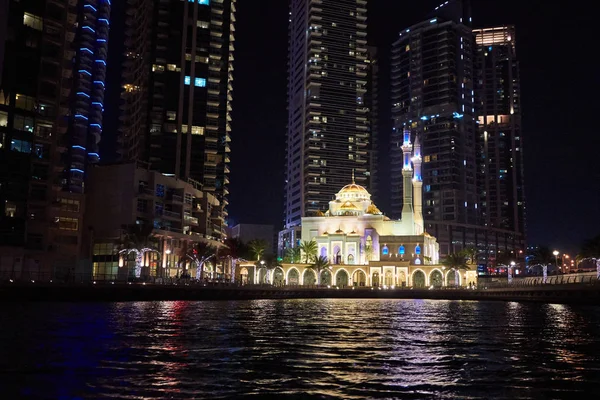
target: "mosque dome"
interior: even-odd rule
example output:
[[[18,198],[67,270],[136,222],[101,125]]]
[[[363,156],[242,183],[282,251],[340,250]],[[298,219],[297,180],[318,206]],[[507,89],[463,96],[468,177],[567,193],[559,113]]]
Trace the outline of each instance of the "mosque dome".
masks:
[[[362,186],[355,183],[352,183],[345,186],[337,193],[336,198],[344,201],[369,200],[371,196],[367,190]]]

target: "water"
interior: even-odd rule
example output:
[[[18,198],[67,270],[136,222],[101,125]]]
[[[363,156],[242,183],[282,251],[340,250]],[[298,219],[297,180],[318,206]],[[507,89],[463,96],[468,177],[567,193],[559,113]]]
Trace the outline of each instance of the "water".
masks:
[[[487,302],[401,300],[275,300],[228,302],[159,302],[74,304],[58,303],[0,304],[0,398],[5,399],[172,399],[206,398],[303,399],[431,398],[489,399],[494,398],[574,398],[600,396],[600,308],[555,305]]]

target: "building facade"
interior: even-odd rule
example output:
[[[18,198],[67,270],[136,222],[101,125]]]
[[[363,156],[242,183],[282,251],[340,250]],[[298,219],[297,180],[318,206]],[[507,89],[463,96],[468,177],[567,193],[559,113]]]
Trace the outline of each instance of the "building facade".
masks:
[[[26,2],[6,1],[0,5],[2,63],[0,85],[0,230],[0,272],[16,277],[36,277],[63,270],[72,271],[78,268],[81,248],[85,189],[84,183],[90,167],[99,161],[98,146],[102,133],[102,120],[110,9],[109,0],[55,1]]]
[[[212,230],[214,217],[220,210],[219,203],[215,196],[201,190],[198,182],[182,180],[153,171],[134,163],[113,164],[93,168],[90,175],[90,188],[87,198],[87,208],[103,212],[87,213],[86,218],[86,242],[94,246],[86,248],[92,256],[93,268],[92,273],[94,280],[118,280],[133,276],[135,260],[119,254],[121,241],[130,226],[150,226],[154,228],[149,235],[148,239],[157,251],[148,254],[143,277],[163,278],[180,276],[187,271],[192,277],[196,277],[195,268],[186,256],[186,252],[195,243],[202,242],[216,248],[222,248],[221,229]],[[217,263],[211,262],[208,268],[209,278],[224,278],[225,271]]]
[[[300,225],[302,217],[318,211],[325,212],[338,187],[346,183],[354,169],[356,176],[356,182],[362,185],[368,185],[371,172],[369,150],[371,144],[368,106],[365,99],[369,66],[366,37],[367,0],[292,0],[290,9],[288,71],[288,119],[285,198],[285,229]]]
[[[219,217],[224,221],[227,217],[230,151],[232,84],[236,0],[163,1],[135,0],[128,3],[126,26],[125,58],[123,74],[122,113],[119,146],[121,159],[147,161],[152,169],[183,179],[192,179],[201,183],[203,190],[210,192],[219,200],[222,210]]]
[[[481,216],[483,223],[489,228],[511,232],[520,249],[525,249],[525,204],[523,158],[523,140],[521,118],[520,85],[519,68],[516,56],[516,38],[514,26],[502,26],[474,30],[476,45],[476,69],[478,76],[478,83],[476,91],[476,98],[478,105],[478,132],[479,140],[478,151]],[[490,250],[494,250],[495,243],[490,243]]]
[[[409,129],[412,136],[420,136],[422,145],[424,197],[423,206],[425,230],[437,238],[442,256],[470,247],[478,249],[478,259],[483,262],[494,261],[500,253],[510,254],[515,258],[524,248],[524,239],[512,228],[487,222],[490,215],[489,205],[497,202],[506,203],[498,195],[499,191],[486,190],[486,179],[488,187],[495,179],[504,179],[510,168],[498,167],[494,177],[485,178],[482,169],[484,145],[480,114],[496,115],[499,111],[494,103],[486,106],[487,110],[480,110],[480,90],[490,90],[490,83],[483,84],[483,75],[489,75],[488,81],[497,77],[487,66],[487,72],[483,72],[484,64],[476,58],[479,50],[472,27],[469,1],[453,0],[439,5],[427,19],[403,31],[393,46],[392,63],[392,113],[394,121],[391,154],[392,207],[396,216],[402,208],[402,138],[404,130]],[[507,173],[497,174],[500,169]],[[498,157],[492,157],[498,163]]]

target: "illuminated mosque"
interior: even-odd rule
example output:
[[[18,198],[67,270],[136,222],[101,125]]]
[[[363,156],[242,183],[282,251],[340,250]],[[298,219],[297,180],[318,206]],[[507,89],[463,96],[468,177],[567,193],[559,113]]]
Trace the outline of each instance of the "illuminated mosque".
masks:
[[[454,285],[455,273],[439,265],[439,246],[435,238],[424,231],[422,208],[421,150],[418,136],[413,149],[410,139],[410,133],[407,129],[404,133],[403,152],[403,206],[401,220],[392,220],[384,215],[371,200],[371,196],[366,189],[353,182],[343,187],[329,203],[329,208],[327,212],[301,218],[301,236],[303,241],[315,241],[317,245],[317,255],[328,258],[330,267],[321,272],[321,284],[342,287],[376,286],[385,288],[400,287],[421,287]],[[312,285],[317,283],[316,271],[309,264],[287,263],[270,274],[263,268],[251,268],[250,272],[255,283],[284,283],[288,285]],[[471,276],[474,271],[468,271],[466,275],[462,272],[458,278],[463,287]]]

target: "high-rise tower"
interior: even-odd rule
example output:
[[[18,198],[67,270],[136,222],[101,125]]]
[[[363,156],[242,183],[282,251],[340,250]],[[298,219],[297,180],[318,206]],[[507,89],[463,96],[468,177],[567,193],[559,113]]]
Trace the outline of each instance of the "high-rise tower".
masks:
[[[474,101],[473,49],[474,41],[470,25],[471,18],[468,5],[458,0],[453,0],[438,7],[428,19],[401,32],[399,39],[393,44],[392,65],[392,113],[394,121],[394,131],[391,138],[392,146],[391,190],[393,215],[398,217],[402,206],[403,166],[402,158],[405,128],[409,128],[412,134],[419,137],[423,159],[422,177],[424,186],[423,213],[426,231],[437,237],[442,255],[457,251],[464,246],[474,244],[476,233],[471,227],[477,227],[478,199],[476,184],[476,158],[475,145],[476,119]]]
[[[515,240],[524,248],[525,238],[525,209],[523,159],[523,137],[521,129],[520,80],[515,48],[516,38],[514,26],[501,26],[474,30],[477,47],[476,67],[479,83],[476,92],[479,110],[478,124],[479,132],[479,166],[481,194],[481,210],[483,222],[489,227],[513,232]]]
[[[79,262],[82,240],[85,182],[89,166],[98,162],[100,156],[98,146],[102,133],[105,78],[110,13],[111,7],[109,0],[51,1],[40,0],[33,2],[8,1],[0,3],[0,53],[3,53],[0,84],[0,247],[0,276],[8,268],[13,275],[34,277],[53,272],[57,274],[64,270],[74,271]]]
[[[231,120],[232,82],[236,0],[157,1],[147,0],[135,0],[128,3],[127,33],[123,79],[121,145],[121,158],[147,161],[152,169],[184,179],[199,182],[203,190],[214,194],[221,203],[221,211],[215,211],[215,230],[220,229],[227,216]]]
[[[369,110],[365,100],[369,62],[366,43],[366,0],[292,0],[290,11],[288,68],[288,101],[287,166],[285,193],[285,227],[291,228],[300,224],[301,217],[313,212],[325,211],[339,187],[347,183],[354,169],[356,173],[356,183],[367,186],[371,171],[369,153],[370,137],[368,116]]]

